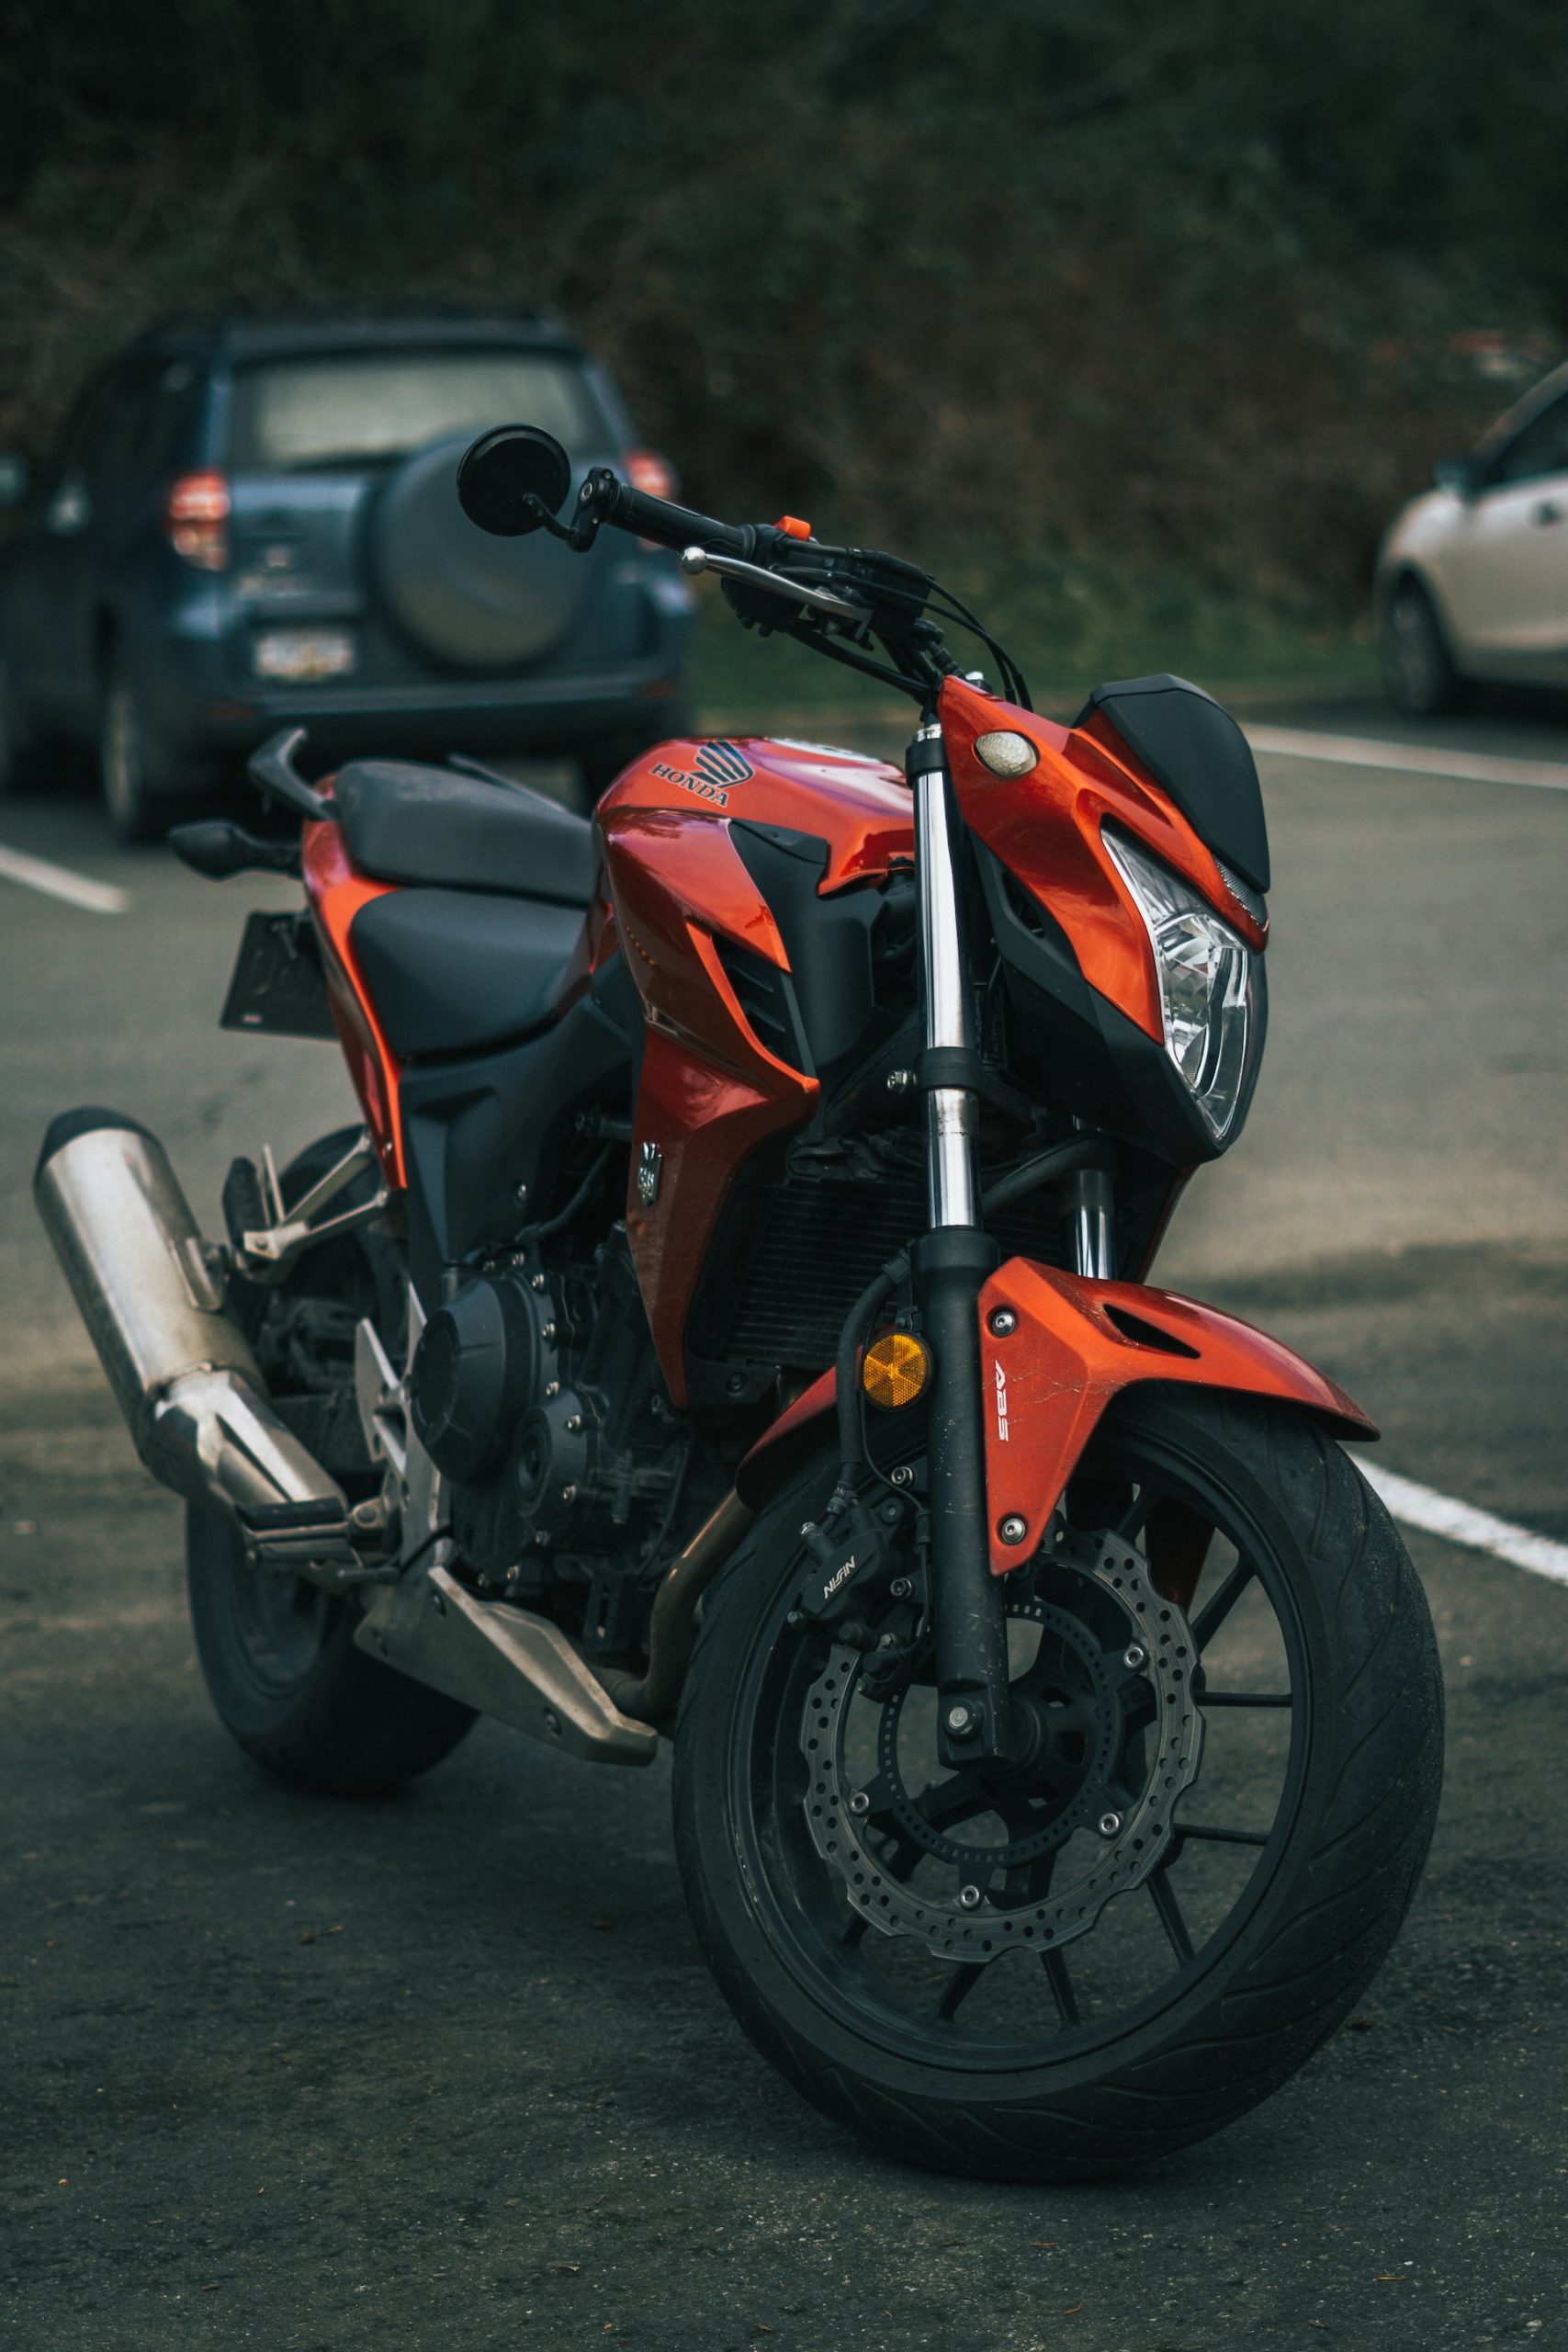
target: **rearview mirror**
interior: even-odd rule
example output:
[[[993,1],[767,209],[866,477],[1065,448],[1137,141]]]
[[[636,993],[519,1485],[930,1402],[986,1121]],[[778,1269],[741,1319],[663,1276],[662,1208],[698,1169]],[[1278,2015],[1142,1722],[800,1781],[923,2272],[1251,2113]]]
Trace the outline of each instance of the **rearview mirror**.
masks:
[[[570,463],[561,444],[539,427],[509,424],[485,434],[468,448],[458,468],[457,481],[458,502],[470,520],[491,536],[521,537],[540,528],[547,515],[556,515],[570,488]]]
[[[1465,456],[1439,461],[1433,469],[1434,486],[1467,501],[1475,495],[1481,486],[1482,468],[1472,457]]]

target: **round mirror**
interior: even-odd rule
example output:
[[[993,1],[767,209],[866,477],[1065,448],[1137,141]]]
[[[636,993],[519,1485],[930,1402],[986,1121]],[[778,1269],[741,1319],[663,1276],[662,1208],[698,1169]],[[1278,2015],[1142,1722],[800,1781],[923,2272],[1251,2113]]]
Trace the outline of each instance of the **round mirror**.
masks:
[[[492,536],[512,537],[526,535],[540,527],[541,515],[527,503],[535,499],[551,514],[558,513],[570,488],[570,466],[566,451],[553,436],[540,428],[525,425],[509,425],[490,431],[470,446],[460,463],[457,478],[457,497],[464,512],[474,524]]]

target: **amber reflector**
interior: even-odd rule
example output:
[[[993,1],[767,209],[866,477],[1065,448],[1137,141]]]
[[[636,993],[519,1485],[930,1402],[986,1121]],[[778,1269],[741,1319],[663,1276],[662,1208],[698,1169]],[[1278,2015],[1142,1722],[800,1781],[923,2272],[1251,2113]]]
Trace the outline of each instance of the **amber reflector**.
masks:
[[[931,1374],[932,1358],[922,1341],[908,1332],[894,1329],[883,1333],[868,1347],[863,1363],[862,1383],[871,1401],[883,1408],[895,1409],[908,1406],[922,1395]]]

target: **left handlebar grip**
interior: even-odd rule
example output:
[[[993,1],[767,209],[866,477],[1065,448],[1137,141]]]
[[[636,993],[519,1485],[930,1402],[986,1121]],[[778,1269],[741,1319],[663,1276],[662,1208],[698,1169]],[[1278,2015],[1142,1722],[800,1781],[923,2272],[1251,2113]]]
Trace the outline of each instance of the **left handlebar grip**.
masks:
[[[579,494],[579,509],[593,511],[602,521],[677,551],[693,545],[745,558],[751,552],[755,535],[750,527],[729,526],[669,501],[637,491],[605,468],[591,471]]]

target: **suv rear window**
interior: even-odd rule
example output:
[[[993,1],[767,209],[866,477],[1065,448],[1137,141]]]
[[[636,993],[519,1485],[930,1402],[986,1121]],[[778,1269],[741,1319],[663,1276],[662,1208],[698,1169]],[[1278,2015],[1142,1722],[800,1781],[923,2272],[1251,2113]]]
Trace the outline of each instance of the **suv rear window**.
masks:
[[[288,472],[344,467],[398,458],[437,439],[506,423],[530,423],[546,428],[575,457],[603,447],[609,438],[605,421],[580,368],[556,356],[517,349],[339,355],[260,363],[243,369],[237,377],[231,464],[235,471]]]

